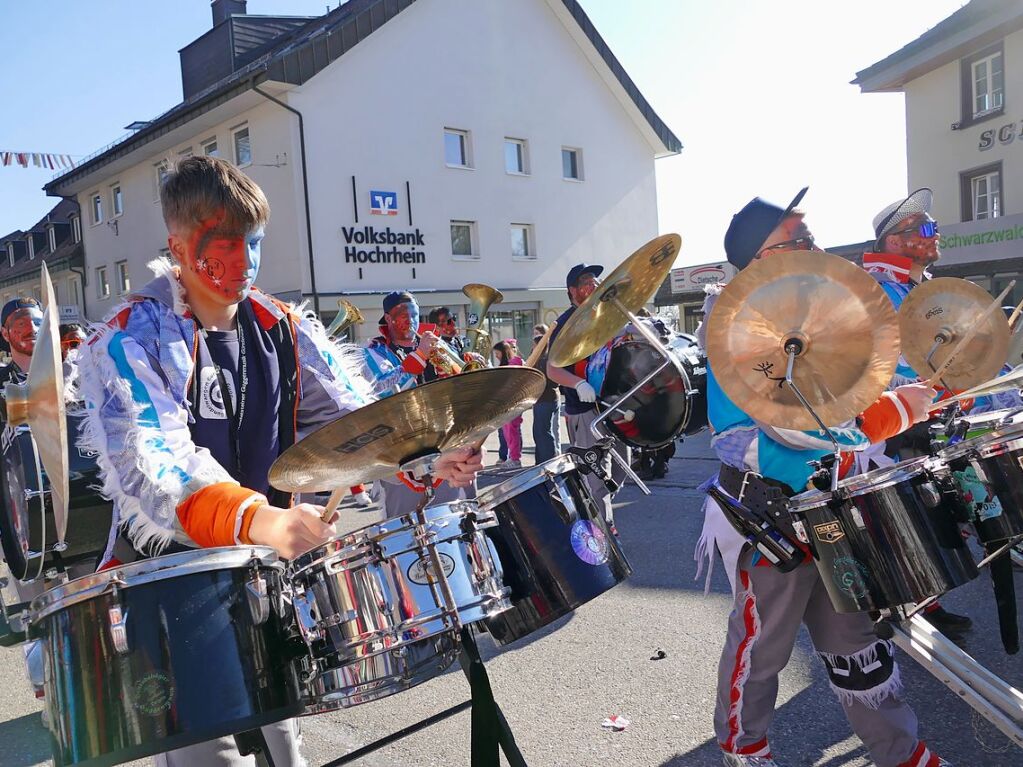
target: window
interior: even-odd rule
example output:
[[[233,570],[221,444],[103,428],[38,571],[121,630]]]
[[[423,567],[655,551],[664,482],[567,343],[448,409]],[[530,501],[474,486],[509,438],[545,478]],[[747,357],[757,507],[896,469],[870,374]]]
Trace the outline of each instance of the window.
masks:
[[[235,164],[240,167],[250,165],[252,161],[251,143],[248,126],[244,126],[233,131],[233,138],[235,158]]]
[[[120,184],[116,184],[111,186],[110,192],[112,208],[112,217],[120,216],[123,212],[123,196]]]
[[[77,278],[70,278],[68,282],[69,288],[70,303],[75,306],[81,306],[80,285]]]
[[[180,160],[193,156],[193,150],[191,146],[190,146],[178,152],[178,156],[179,160]]]
[[[563,178],[567,180],[582,180],[581,150],[576,148],[568,148],[562,147],[562,168]]]
[[[160,191],[165,180],[169,172],[169,164],[167,160],[162,160],[154,165],[154,201],[159,201],[160,197]]]
[[[103,218],[102,199],[101,195],[98,192],[91,195],[90,209],[92,226],[94,226],[102,222]]]
[[[28,256],[30,260],[34,260],[35,254],[34,235],[29,234],[26,240],[27,244]]]
[[[506,173],[511,174],[524,175],[529,174],[527,158],[527,144],[525,140],[505,138],[505,163]]]
[[[107,270],[106,266],[96,267],[96,282],[97,298],[102,299],[110,298],[110,287],[108,279]]]
[[[533,241],[533,229],[532,225],[526,224],[511,224],[511,249],[513,258],[533,260],[536,258],[535,247]]]
[[[8,251],[8,258],[9,264],[12,268],[15,264],[15,248],[13,243],[8,243],[7,249]]]
[[[998,162],[990,165],[964,172],[960,175],[961,216],[963,221],[979,220],[1003,216],[1004,208],[1002,198],[1002,163]]]
[[[122,295],[130,291],[130,281],[128,271],[128,264],[126,259],[115,263],[115,270],[116,274],[118,295]]]
[[[54,299],[55,304],[59,307],[61,303],[60,298],[60,282],[53,282],[52,284]]]
[[[457,167],[468,168],[472,167],[469,133],[461,130],[446,128],[444,134],[444,140],[445,162],[448,167]]]
[[[48,237],[48,241],[49,249],[51,253],[55,252],[56,248],[56,236],[55,227],[50,226],[47,231]]]
[[[78,216],[72,216],[70,220],[71,222],[73,242],[77,243],[81,242],[81,231],[80,220]]]
[[[479,259],[479,253],[477,245],[476,222],[452,220],[450,224],[452,256],[457,259]]]
[[[205,156],[219,157],[218,145],[215,137],[201,142],[202,152]]]
[[[972,62],[971,68],[973,115],[975,117],[1004,106],[1004,76],[1002,62],[1002,52],[998,51],[979,60]]]

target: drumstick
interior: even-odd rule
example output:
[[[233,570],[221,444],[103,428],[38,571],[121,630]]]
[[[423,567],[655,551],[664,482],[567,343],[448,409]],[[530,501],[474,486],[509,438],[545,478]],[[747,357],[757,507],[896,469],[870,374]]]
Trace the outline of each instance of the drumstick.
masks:
[[[1014,330],[1017,322],[1023,309],[1023,300],[1021,300],[1009,317],[1008,321],[1010,328],[1010,330]]]
[[[956,357],[975,336],[981,328],[982,322],[997,309],[1000,309],[1002,300],[1007,296],[1015,284],[1014,279],[1003,291],[976,319],[968,331],[953,349],[951,353],[937,369],[927,382],[928,386],[933,387],[939,382],[941,377]]]
[[[334,489],[324,507],[324,510],[320,518],[325,524],[334,513],[344,496],[347,489],[341,487]]]

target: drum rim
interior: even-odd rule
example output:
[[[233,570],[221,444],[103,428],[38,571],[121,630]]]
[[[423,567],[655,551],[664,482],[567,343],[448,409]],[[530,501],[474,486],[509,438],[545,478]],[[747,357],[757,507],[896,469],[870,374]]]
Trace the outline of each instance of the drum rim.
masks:
[[[401,524],[393,529],[387,529],[388,525],[401,522],[411,515],[405,515],[369,525],[346,534],[336,536],[326,542],[303,553],[291,560],[289,568],[289,577],[293,578],[327,561],[338,559],[349,559],[361,555],[381,538],[416,528],[414,523]],[[455,507],[465,506],[477,513],[487,511],[490,518],[482,527],[489,527],[497,524],[497,518],[474,499],[457,499],[457,500],[434,504],[423,509],[428,522],[438,522],[446,517],[459,518],[463,516]],[[333,544],[349,538],[353,540],[349,543],[336,551],[328,552],[324,551]],[[450,538],[440,538],[434,542],[441,543],[461,536],[463,532],[460,528],[455,530]],[[391,553],[395,555],[422,547],[416,545]],[[370,530],[381,531],[374,535],[361,535]]]
[[[858,497],[870,492],[887,488],[912,479],[929,470],[932,458],[923,456],[853,476],[840,481],[839,488],[849,491],[848,497]],[[790,500],[790,511],[797,512],[827,504],[832,498],[830,491],[826,492],[815,489],[795,495]],[[871,475],[882,477],[882,481],[872,484],[863,484],[865,479]],[[856,485],[864,486],[852,489]]]
[[[939,457],[947,463],[967,456],[974,451],[978,452],[981,458],[985,458],[1000,454],[1023,447],[1023,421],[1018,423],[1006,424],[1004,428],[995,428],[982,434],[943,448],[939,453]]]
[[[29,621],[34,623],[58,611],[102,595],[112,586],[130,588],[185,575],[246,567],[257,561],[260,567],[279,569],[282,573],[284,568],[275,549],[268,546],[253,545],[198,549],[146,559],[83,576],[49,590],[31,601]]]
[[[508,479],[480,490],[477,494],[477,500],[481,510],[489,510],[495,508],[510,499],[544,482],[552,475],[561,475],[578,468],[578,459],[570,453],[564,453],[541,464],[525,469]]]

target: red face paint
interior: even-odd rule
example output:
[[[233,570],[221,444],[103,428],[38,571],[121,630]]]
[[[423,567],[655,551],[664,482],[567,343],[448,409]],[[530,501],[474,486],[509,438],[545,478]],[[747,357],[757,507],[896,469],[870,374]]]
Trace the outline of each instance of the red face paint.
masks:
[[[260,262],[260,245],[263,235],[261,230],[242,235],[228,235],[218,230],[223,218],[219,216],[203,221],[190,237],[191,253],[190,270],[195,273],[203,287],[212,294],[230,301],[238,301],[245,297],[255,280]]]
[[[42,314],[37,310],[22,309],[16,312],[9,317],[5,326],[9,343],[12,351],[29,356],[33,353],[40,324],[42,320]]]

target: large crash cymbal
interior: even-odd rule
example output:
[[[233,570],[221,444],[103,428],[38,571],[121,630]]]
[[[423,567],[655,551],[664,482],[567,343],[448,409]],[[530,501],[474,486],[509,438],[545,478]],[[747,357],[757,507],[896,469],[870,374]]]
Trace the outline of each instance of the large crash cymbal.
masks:
[[[549,359],[555,366],[564,367],[588,356],[615,337],[631,320],[610,299],[617,299],[629,312],[636,313],[652,298],[670,271],[681,246],[681,237],[676,234],[669,234],[654,239],[644,245],[623,262],[601,282],[588,299],[579,306],[559,332],[550,349]]]
[[[746,267],[722,290],[707,320],[707,354],[715,379],[728,396],[754,419],[778,427],[806,430],[820,428],[784,381],[787,364],[786,344],[793,340],[803,347],[792,369],[795,384],[827,426],[837,426],[862,412],[883,393],[895,370],[899,352],[899,336],[896,315],[890,300],[874,279],[862,269],[840,257],[821,252],[796,251],[773,254]]]
[[[903,356],[921,378],[929,378],[933,368],[939,368],[979,318],[980,328],[942,374],[941,380],[955,390],[976,386],[995,377],[1007,360],[1011,333],[1004,313],[999,309],[984,315],[994,299],[983,288],[965,279],[940,277],[925,282],[912,290],[903,301],[898,313]],[[939,336],[944,341],[934,354],[929,366],[927,356]]]
[[[395,475],[403,464],[425,455],[474,444],[532,406],[545,389],[546,377],[537,370],[516,365],[478,370],[442,379],[384,398],[345,415],[315,431],[285,451],[272,465],[269,475],[271,485],[289,492],[325,491]]]

